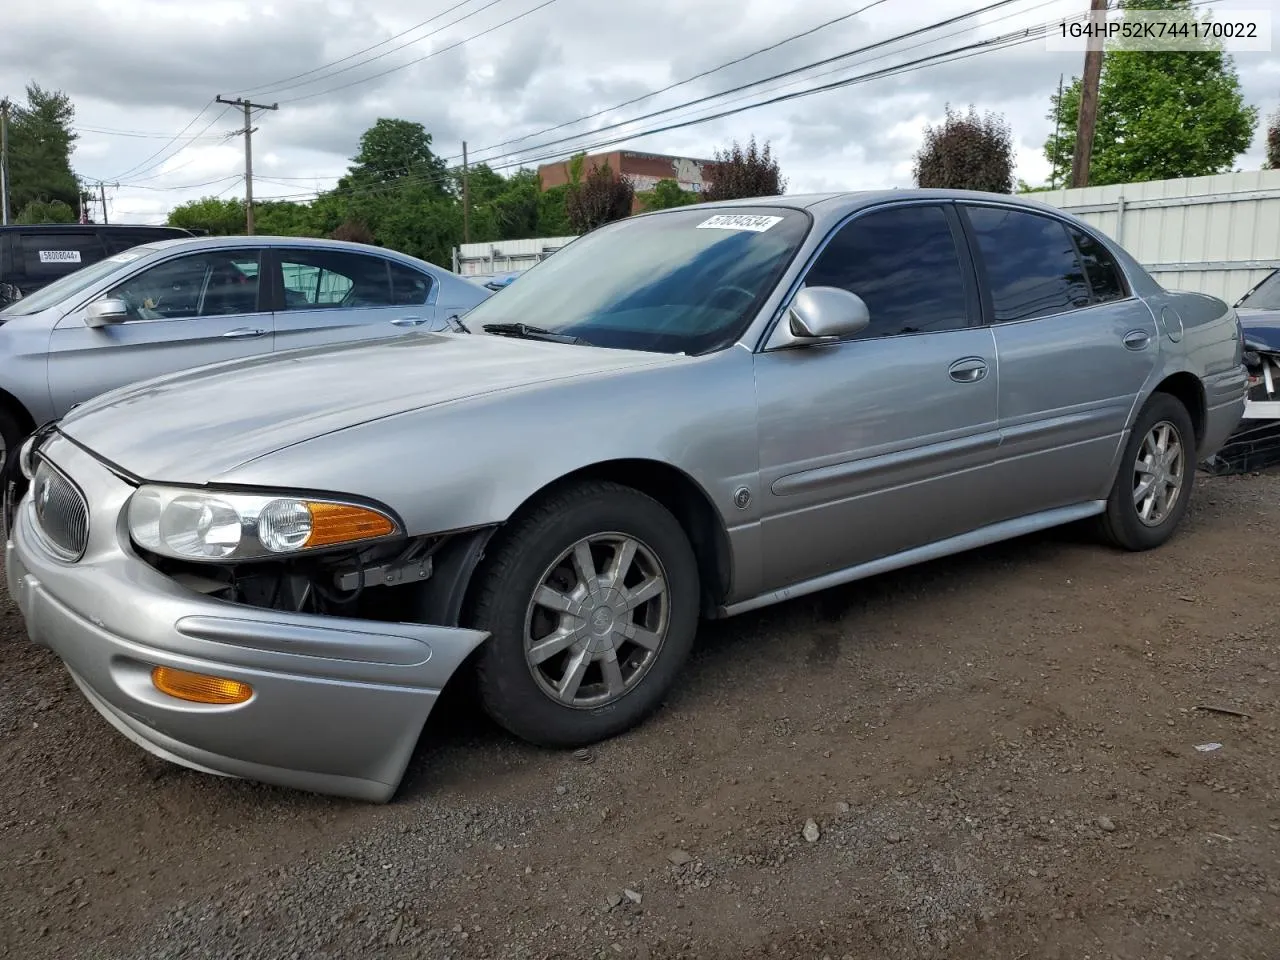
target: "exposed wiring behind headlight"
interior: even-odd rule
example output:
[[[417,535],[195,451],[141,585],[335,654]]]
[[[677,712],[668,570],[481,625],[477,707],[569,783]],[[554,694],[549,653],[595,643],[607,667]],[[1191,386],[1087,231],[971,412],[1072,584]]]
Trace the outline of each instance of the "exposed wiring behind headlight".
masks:
[[[161,556],[210,563],[221,563],[297,556],[334,548],[360,546],[397,537],[403,532],[389,512],[372,506],[335,499],[288,495],[213,491],[144,485],[133,494],[128,505],[128,528],[136,545]]]

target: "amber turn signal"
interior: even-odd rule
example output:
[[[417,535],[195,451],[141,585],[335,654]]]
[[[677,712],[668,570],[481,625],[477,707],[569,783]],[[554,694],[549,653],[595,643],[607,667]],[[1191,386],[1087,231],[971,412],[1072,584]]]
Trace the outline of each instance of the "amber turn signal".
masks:
[[[311,517],[311,532],[305,543],[305,547],[311,548],[341,544],[386,536],[395,532],[395,526],[389,518],[378,512],[355,506],[335,503],[309,502],[307,507]]]
[[[243,682],[161,666],[156,666],[151,673],[152,684],[161,692],[178,699],[191,702],[218,705],[233,705],[245,702],[252,696],[252,688]]]

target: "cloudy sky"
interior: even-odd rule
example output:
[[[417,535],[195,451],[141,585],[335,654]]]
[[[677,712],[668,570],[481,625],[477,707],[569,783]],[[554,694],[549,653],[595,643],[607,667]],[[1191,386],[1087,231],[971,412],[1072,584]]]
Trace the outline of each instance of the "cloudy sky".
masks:
[[[7,4],[0,36],[0,93],[20,98],[28,81],[69,93],[76,106],[79,138],[72,165],[83,178],[106,181],[113,221],[161,222],[171,206],[204,195],[243,196],[243,141],[232,135],[241,117],[211,101],[218,95],[280,105],[254,118],[255,190],[257,197],[311,197],[343,172],[363,130],[381,116],[423,122],[440,154],[453,159],[467,140],[471,159],[509,168],[523,160],[552,159],[606,141],[630,148],[702,158],[734,138],[771,140],[792,191],[911,185],[911,161],[925,124],[939,120],[947,103],[1001,112],[1011,123],[1017,143],[1018,176],[1035,184],[1049,177],[1040,147],[1050,129],[1049,98],[1060,78],[1080,72],[1081,54],[1048,51],[1044,39],[838,88],[683,128],[638,136],[655,128],[896,66],[1081,12],[1087,0],[1009,0],[984,14],[700,104],[688,103],[993,5],[995,0],[813,0],[725,0],[618,2],[607,0],[49,0]],[[1269,113],[1280,105],[1280,51],[1235,56],[1247,99]],[[1280,27],[1280,0],[1222,0],[1218,11],[1266,10]],[[753,57],[747,54],[865,7],[864,11]],[[612,108],[743,57],[748,58],[628,106]],[[1262,159],[1261,131],[1238,166],[1257,169]]]

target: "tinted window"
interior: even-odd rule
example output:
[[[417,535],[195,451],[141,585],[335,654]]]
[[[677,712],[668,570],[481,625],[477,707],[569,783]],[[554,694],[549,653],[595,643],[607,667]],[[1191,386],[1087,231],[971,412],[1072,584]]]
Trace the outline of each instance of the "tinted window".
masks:
[[[392,288],[392,301],[394,305],[420,305],[426,302],[433,281],[427,275],[400,264],[389,262]]]
[[[869,214],[854,220],[833,237],[805,279],[806,286],[836,286],[857,294],[866,302],[872,322],[862,337],[876,337],[956,329],[967,325],[967,301],[960,260],[948,220],[940,206],[906,206]]]
[[[259,251],[238,249],[231,251],[193,254],[166,261],[129,278],[108,292],[107,297],[123,299],[128,305],[132,319],[185,319],[195,317],[236,315],[257,312]]]
[[[343,252],[294,250],[281,252],[281,267],[286,310],[337,308],[377,307],[393,305],[387,259]]]
[[[167,235],[158,235],[153,231],[103,230],[102,239],[109,254],[118,253],[136,246],[159,240],[172,239]]]
[[[1080,253],[1093,296],[1093,302],[1100,303],[1122,298],[1127,296],[1121,272],[1117,263],[1104,246],[1091,236],[1072,227],[1070,232]]]
[[[466,326],[478,332],[493,324],[522,323],[578,338],[581,344],[669,353],[697,354],[727,347],[738,338],[772,292],[811,225],[806,213],[783,207],[679,208],[613,222],[587,233],[520,275],[520,279],[468,312]]]
[[[1064,225],[1055,219],[1022,211],[991,207],[969,207],[968,212],[985,266],[996,322],[1009,322],[1054,314],[1089,305],[1089,290],[1075,249]]]
[[[1270,310],[1280,310],[1280,269],[1265,278],[1236,304],[1240,307]]]
[[[78,269],[83,266],[98,262],[106,255],[99,237],[93,232],[70,232],[64,233],[34,233],[21,235],[18,270],[25,280],[42,284],[50,282]]]

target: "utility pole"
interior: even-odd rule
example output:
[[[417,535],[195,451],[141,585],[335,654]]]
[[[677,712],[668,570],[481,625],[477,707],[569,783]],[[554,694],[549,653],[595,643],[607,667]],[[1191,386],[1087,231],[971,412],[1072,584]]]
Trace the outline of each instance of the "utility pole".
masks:
[[[11,106],[11,102],[7,97],[0,100],[0,225],[7,225],[9,221],[9,192],[8,169],[8,128]]]
[[[462,141],[462,148],[463,170],[463,202],[464,224],[464,232],[463,243],[469,243],[469,169],[467,157],[467,146],[466,141]]]
[[[251,124],[251,109],[278,110],[278,104],[255,104],[242,98],[228,99],[220,95],[216,97],[216,102],[243,108],[244,126],[241,132],[245,139],[245,196],[246,230],[248,235],[254,235],[252,148],[251,141],[252,133],[256,131]]]
[[[102,210],[102,221],[104,225],[109,223],[108,216],[107,203],[105,193],[105,184],[100,180],[98,184],[99,190],[99,194]]]
[[[1071,186],[1076,188],[1088,186],[1089,172],[1096,121],[1097,101],[1103,57],[1102,43],[1093,44],[1094,37],[1088,36],[1079,106],[1075,148],[1071,174]],[[1090,24],[1096,20],[1095,13],[1107,11],[1109,0],[1091,0],[1090,11]]]
[[[1060,74],[1057,99],[1055,103],[1054,120],[1054,142],[1059,144],[1061,133],[1061,118],[1063,87],[1064,75]],[[1059,172],[1057,159],[1058,155],[1058,149],[1054,150],[1055,155],[1051,177],[1051,187],[1057,188],[1057,177]]]

